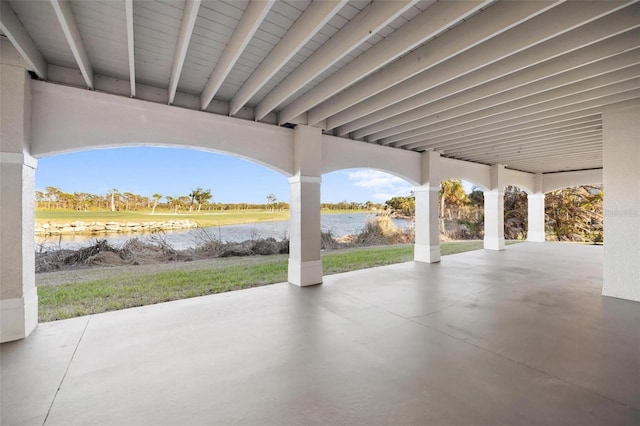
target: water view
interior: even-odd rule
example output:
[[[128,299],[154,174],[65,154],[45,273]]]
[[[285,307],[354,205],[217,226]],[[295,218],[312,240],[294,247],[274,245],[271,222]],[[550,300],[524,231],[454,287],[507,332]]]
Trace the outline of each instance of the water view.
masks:
[[[208,227],[199,229],[168,231],[160,236],[170,245],[176,249],[185,249],[196,246],[208,238],[212,238],[227,242],[237,242],[250,239],[267,238],[271,237],[279,240],[288,236],[288,221],[274,221],[257,223]],[[152,238],[152,234],[146,233],[130,233],[126,234],[86,235],[69,235],[42,237],[36,237],[36,245],[66,249],[76,249],[89,244],[97,239],[106,239],[110,245],[121,245],[131,238]],[[363,230],[368,219],[374,216],[368,213],[351,213],[347,214],[321,214],[321,229],[325,232],[330,231],[334,237],[355,234]],[[395,225],[402,229],[413,227],[413,222],[406,219],[393,219]]]

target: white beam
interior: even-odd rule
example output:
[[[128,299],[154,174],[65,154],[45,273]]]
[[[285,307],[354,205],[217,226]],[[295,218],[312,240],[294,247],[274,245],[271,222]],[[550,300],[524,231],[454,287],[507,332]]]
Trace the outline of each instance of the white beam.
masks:
[[[257,92],[334,16],[345,4],[347,0],[313,1],[305,10],[273,49],[246,81],[230,102],[230,115],[235,115],[251,98]]]
[[[510,85],[512,81],[520,81],[520,76],[504,79],[494,84],[489,84],[474,91],[465,92],[459,96],[454,96],[442,101],[419,108],[407,113],[413,120],[387,130],[370,135],[369,141],[391,138],[412,130],[474,112],[522,99],[528,99],[528,105],[547,100],[561,92],[553,89],[565,87],[574,92],[578,92],[581,86],[575,83],[587,80],[591,83],[582,86],[586,90],[596,87],[592,82],[599,81],[616,81],[619,75],[617,71],[640,63],[640,48],[633,51],[547,78],[506,91],[501,90]],[[637,72],[639,68],[635,67],[633,72]],[[598,80],[594,80],[595,77],[602,77]]]
[[[47,76],[47,63],[37,47],[19,20],[8,2],[2,1],[0,4],[0,29],[6,36],[27,63],[30,69],[36,73],[40,78],[46,80]]]
[[[541,94],[521,98],[503,105],[499,105],[422,127],[387,138],[380,140],[384,145],[396,142],[403,144],[415,137],[420,137],[456,126],[484,120],[492,120],[496,122],[516,116],[524,116],[540,111],[549,110],[624,91],[631,91],[640,87],[640,79],[638,72],[639,66],[633,66],[616,72],[586,80]]]
[[[66,39],[86,84],[89,89],[94,89],[94,74],[83,42],[72,12],[70,4],[68,0],[50,0],[57,18],[60,24]]]
[[[201,95],[201,110],[206,109],[251,39],[273,5],[276,0],[252,0],[248,5],[215,67]]]
[[[560,148],[569,145],[576,145],[576,141],[597,139],[601,142],[602,130],[601,122],[596,124],[579,129],[574,129],[543,135],[533,138],[524,139],[515,143],[506,142],[497,144],[488,144],[484,147],[477,147],[471,150],[462,149],[456,150],[446,151],[446,155],[451,155],[457,157],[472,158],[489,154],[493,155],[510,153],[515,154],[531,152],[541,150],[548,147],[553,148]]]
[[[539,2],[498,2],[481,12],[410,53],[376,73],[360,81],[339,94],[312,109],[310,113],[316,121],[330,117],[333,121],[335,115],[344,110],[408,79],[479,44],[556,5],[557,1],[541,1]],[[338,127],[330,122],[331,128]]]
[[[459,140],[454,140],[438,144],[436,150],[440,152],[458,152],[457,149],[469,149],[478,148],[489,144],[493,145],[504,142],[510,142],[517,143],[532,140],[540,136],[563,131],[566,129],[576,129],[597,123],[601,123],[601,119],[599,115],[592,115],[587,117],[570,120],[514,131],[505,132],[501,135],[497,136],[488,136],[477,138],[469,138],[462,142]],[[431,139],[430,144],[435,143]]]
[[[429,115],[428,111],[435,108],[441,110],[454,94],[460,103],[477,99],[517,87],[589,64],[593,62],[637,48],[640,30],[636,29],[579,49],[571,53],[563,54],[568,46],[575,47],[573,43],[566,43],[567,37],[563,36],[526,50],[505,61],[501,61],[434,88],[426,92],[380,110],[339,127],[337,133],[343,135],[356,130],[352,136],[357,139],[398,126]],[[580,45],[593,41],[597,31],[586,31],[585,37],[576,37],[575,41]],[[527,63],[556,55],[560,55],[552,59],[541,62],[528,68]],[[446,72],[446,63],[433,68],[432,73]],[[508,73],[523,68],[519,71]]]
[[[201,0],[186,0],[181,24],[173,60],[168,91],[169,98],[167,103],[171,105],[174,101],[177,88],[187,52],[189,44],[193,31],[201,2]]]
[[[444,70],[419,74],[415,72],[409,75],[408,70],[419,68],[423,71],[435,65],[428,61],[416,62],[420,67],[411,62],[399,67],[403,60],[420,51],[419,49],[377,74],[327,101],[327,113],[333,114],[327,121],[327,127],[331,129],[409,98],[437,86],[512,56],[523,51],[615,11],[623,6],[622,2],[609,2],[595,1],[586,3],[578,2],[566,2],[517,26],[508,31],[503,31],[498,35],[485,41],[480,45],[474,44],[462,55],[449,57]],[[468,30],[474,33],[481,30],[474,27],[484,14],[497,20],[496,27],[502,20],[502,15],[495,15],[495,8],[502,4],[498,4],[475,16],[422,48],[440,51],[448,48],[446,42],[456,35]],[[522,68],[550,58],[548,53],[541,52],[540,59],[536,62],[522,59]],[[531,6],[539,2],[505,2],[517,10],[524,4]],[[338,113],[345,106],[353,105],[355,100],[365,100],[361,104]],[[398,67],[392,75],[389,70],[393,67]],[[389,87],[394,88],[378,93]]]
[[[335,94],[387,64],[396,58],[408,52],[422,43],[432,38],[493,2],[493,0],[469,1],[437,2],[415,17],[342,68],[339,72],[332,75],[297,99],[281,111],[279,115],[279,124],[286,123]],[[310,123],[317,124],[315,118],[311,113],[308,118]]]
[[[494,128],[490,125],[480,126],[441,136],[428,139],[428,143],[424,142],[424,148],[430,147],[437,150],[437,147],[448,144],[453,146],[466,145],[490,141],[494,138],[499,138],[524,132],[523,134],[552,126],[573,122],[573,120],[583,120],[594,115],[600,118],[600,107],[594,107],[588,109],[541,118],[532,121],[520,122],[513,124],[514,120],[506,120],[507,125],[501,125]]]
[[[524,109],[490,117],[486,117],[450,128],[449,127],[403,140],[394,144],[394,147],[403,147],[411,150],[414,145],[419,146],[429,145],[431,139],[446,135],[461,133],[467,130],[474,129],[478,131],[482,129],[492,130],[509,127],[565,114],[578,112],[584,110],[591,112],[605,105],[626,101],[640,97],[640,85],[636,82],[632,80],[604,87],[587,92],[561,99],[552,101],[546,104],[539,105],[531,109]]]
[[[581,132],[586,128],[590,128],[596,126],[601,126],[601,118],[594,119],[585,121],[574,124],[567,124],[563,123],[513,134],[498,138],[480,141],[476,141],[466,144],[449,145],[443,144],[437,151],[449,154],[456,153],[480,151],[489,147],[493,148],[504,145],[515,146],[525,145],[531,142],[536,142],[551,137],[562,135],[570,135]]]
[[[135,98],[136,94],[135,60],[134,30],[133,23],[133,0],[125,0],[126,29],[127,33],[127,40],[128,56],[130,80],[130,93],[132,98]]]
[[[350,21],[316,51],[262,100],[256,109],[256,119],[259,120],[297,92],[313,79],[331,66],[396,18],[414,4],[417,0],[396,0],[394,1],[377,1],[371,3]]]

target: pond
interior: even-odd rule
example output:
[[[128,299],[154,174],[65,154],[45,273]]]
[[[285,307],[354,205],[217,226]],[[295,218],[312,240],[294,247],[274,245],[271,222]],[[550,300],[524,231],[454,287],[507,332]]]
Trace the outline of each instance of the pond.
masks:
[[[232,225],[209,227],[197,229],[168,231],[159,236],[175,249],[183,249],[194,247],[210,238],[218,239],[224,242],[236,242],[250,239],[267,238],[271,237],[280,240],[288,236],[288,221],[274,221],[249,224]],[[71,235],[40,237],[36,237],[37,248],[43,244],[48,248],[76,249],[90,244],[97,239],[106,239],[110,245],[118,246],[133,238],[147,239],[152,238],[152,234],[143,233],[131,234],[81,235]],[[364,213],[354,213],[350,214],[321,214],[321,229],[325,232],[330,231],[334,237],[340,237],[345,235],[356,234],[363,230],[369,218],[373,218],[374,214]],[[402,229],[413,227],[413,222],[406,219],[392,219],[395,224]]]

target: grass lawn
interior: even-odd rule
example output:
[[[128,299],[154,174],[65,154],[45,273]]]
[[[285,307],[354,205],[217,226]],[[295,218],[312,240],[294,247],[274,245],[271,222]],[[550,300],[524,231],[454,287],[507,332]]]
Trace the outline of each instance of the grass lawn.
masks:
[[[116,279],[104,279],[78,283],[38,287],[39,305],[39,321],[44,322],[109,311],[241,289],[287,281],[287,261],[278,256],[273,259],[269,255],[254,261],[221,267],[208,267],[198,270],[177,270],[139,275],[120,276]],[[409,261],[413,260],[413,245],[350,249],[324,253],[323,258],[323,270],[326,275]],[[466,241],[462,242],[441,242],[441,251],[443,255],[458,253],[482,248],[482,241]]]
[[[105,211],[80,211],[58,210],[40,210],[36,210],[35,218],[37,222],[66,223],[77,221],[92,222],[142,222],[180,220],[188,220],[198,223],[201,227],[264,222],[268,221],[289,220],[289,211],[245,210],[213,211],[203,211],[198,214],[175,214],[164,211],[157,211],[153,216],[150,211],[119,211],[115,212]],[[323,210],[322,214],[357,213],[368,213],[368,211],[340,210]]]

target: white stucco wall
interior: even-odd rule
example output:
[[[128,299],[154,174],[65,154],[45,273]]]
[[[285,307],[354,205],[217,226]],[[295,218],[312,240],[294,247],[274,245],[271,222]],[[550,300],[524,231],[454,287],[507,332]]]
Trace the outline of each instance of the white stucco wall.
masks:
[[[603,295],[632,300],[640,302],[640,131],[640,102],[634,106],[621,109],[609,108],[603,114],[604,156],[604,183],[606,192],[604,199],[604,271]]]
[[[33,103],[33,133],[32,154],[35,158],[61,153],[92,149],[131,146],[166,146],[190,148],[224,153],[253,161],[275,170],[287,176],[293,175],[293,130],[285,128],[128,98],[37,81],[32,81]]]

